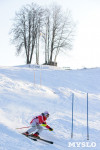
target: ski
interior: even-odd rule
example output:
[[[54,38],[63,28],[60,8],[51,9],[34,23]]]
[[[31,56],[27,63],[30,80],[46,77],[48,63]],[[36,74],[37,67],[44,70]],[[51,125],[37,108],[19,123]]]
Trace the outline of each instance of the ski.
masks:
[[[52,143],[54,142],[46,140],[41,138],[37,138],[37,140],[40,140],[46,142],[50,144],[54,144]]]
[[[37,139],[35,138],[30,137],[32,136],[27,136],[28,138],[34,141],[37,141]]]
[[[45,140],[47,139],[40,138],[36,138],[30,135],[27,137],[30,137],[30,139],[38,141],[36,140],[38,140],[46,142],[50,144],[54,144],[53,143],[52,141]]]
[[[25,136],[34,141],[40,140],[41,141],[46,142],[50,144],[53,144],[53,142],[48,140],[46,140],[42,138],[36,138],[30,135],[26,136],[25,134]],[[23,135],[24,135],[24,134],[23,133]]]
[[[32,137],[33,136],[29,135],[28,136],[23,134],[23,133],[21,134],[28,138],[32,140],[37,141],[37,139]]]

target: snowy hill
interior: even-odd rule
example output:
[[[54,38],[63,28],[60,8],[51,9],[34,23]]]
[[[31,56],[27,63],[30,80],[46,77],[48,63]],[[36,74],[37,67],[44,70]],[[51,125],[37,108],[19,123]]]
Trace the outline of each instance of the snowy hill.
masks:
[[[0,67],[0,150],[34,150],[32,149],[39,150],[65,150],[69,149],[72,150],[79,149],[83,150],[83,149],[87,150],[91,149],[95,150],[99,150],[100,144],[100,83],[100,68],[91,69],[71,70],[66,70],[54,67],[42,66],[36,66],[30,65],[32,66],[4,67]],[[15,129],[22,127],[29,126],[29,123],[33,116],[37,115],[46,110],[48,110],[50,114],[50,118],[46,122],[55,130],[51,132],[45,129],[41,134],[41,138],[42,137],[46,139],[51,140],[55,143],[52,145],[42,142],[36,142],[29,139],[20,134],[20,133],[25,131],[27,129]],[[71,139],[71,134],[72,112],[72,93],[74,93],[74,122],[73,139]],[[89,93],[89,140],[87,141],[87,97],[87,93]],[[73,145],[77,142],[82,142],[78,145]]]

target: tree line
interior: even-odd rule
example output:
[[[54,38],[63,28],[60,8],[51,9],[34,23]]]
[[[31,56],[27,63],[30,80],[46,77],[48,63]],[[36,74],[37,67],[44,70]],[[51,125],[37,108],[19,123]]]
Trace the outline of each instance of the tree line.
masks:
[[[26,64],[31,64],[33,57],[34,54],[35,56],[36,64],[39,64],[40,54],[40,52],[43,48],[44,56],[44,63],[47,64],[51,65],[53,61],[55,64],[57,60],[57,56],[63,51],[70,50],[72,49],[73,41],[75,33],[75,24],[72,18],[70,10],[62,11],[61,7],[56,5],[50,6],[48,7],[50,8],[44,8],[34,3],[31,4],[25,6],[16,13],[14,18],[12,27],[11,28],[12,42],[16,47],[16,51],[18,55],[23,51],[24,51],[25,56],[26,60]]]

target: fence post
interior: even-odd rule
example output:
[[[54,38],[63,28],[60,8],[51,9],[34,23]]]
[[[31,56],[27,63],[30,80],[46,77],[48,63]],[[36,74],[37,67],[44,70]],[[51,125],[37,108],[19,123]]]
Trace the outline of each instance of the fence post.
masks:
[[[40,65],[40,87],[42,84],[42,65]]]
[[[35,85],[35,67],[34,69],[34,87]]]

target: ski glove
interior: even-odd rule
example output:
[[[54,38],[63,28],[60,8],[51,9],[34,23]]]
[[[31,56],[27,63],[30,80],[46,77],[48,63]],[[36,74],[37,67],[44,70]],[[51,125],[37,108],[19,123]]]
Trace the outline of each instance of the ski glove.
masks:
[[[49,128],[49,131],[53,131],[53,129],[51,128]]]

